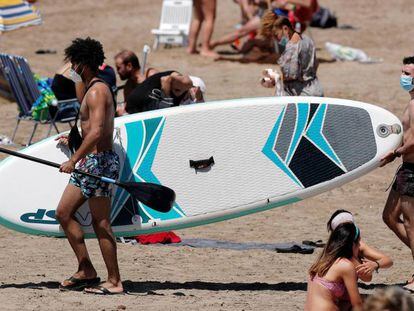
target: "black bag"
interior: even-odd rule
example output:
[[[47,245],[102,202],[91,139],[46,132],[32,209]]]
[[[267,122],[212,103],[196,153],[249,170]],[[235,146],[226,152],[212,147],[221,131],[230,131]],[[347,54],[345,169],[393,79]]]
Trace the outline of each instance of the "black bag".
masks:
[[[332,13],[329,9],[324,7],[320,7],[318,11],[313,14],[311,23],[310,24],[311,27],[326,28],[337,27],[337,18],[334,13]]]
[[[75,124],[71,129],[68,138],[68,146],[71,152],[73,153],[77,152],[76,151],[81,145],[83,141],[83,139],[78,129],[77,124],[78,117],[77,116],[75,123]]]

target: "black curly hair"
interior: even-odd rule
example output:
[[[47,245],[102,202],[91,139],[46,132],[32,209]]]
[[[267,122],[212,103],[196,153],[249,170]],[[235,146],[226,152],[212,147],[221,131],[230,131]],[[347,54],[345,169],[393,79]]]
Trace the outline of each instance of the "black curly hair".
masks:
[[[403,62],[404,65],[413,64],[414,64],[414,56],[410,56],[408,57],[404,57]]]
[[[105,58],[103,48],[100,42],[89,37],[85,38],[87,39],[77,38],[72,41],[71,45],[65,49],[65,61],[69,61],[76,64],[80,64],[88,66],[93,72],[97,71],[99,66],[103,63]]]

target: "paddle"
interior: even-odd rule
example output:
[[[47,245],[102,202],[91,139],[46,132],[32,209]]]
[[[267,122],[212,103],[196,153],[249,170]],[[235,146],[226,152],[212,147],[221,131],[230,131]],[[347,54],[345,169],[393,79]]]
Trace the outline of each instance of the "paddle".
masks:
[[[175,199],[175,192],[169,188],[158,184],[142,182],[122,182],[102,176],[100,176],[79,170],[75,168],[74,172],[87,176],[101,180],[101,181],[114,184],[126,190],[132,197],[153,209],[162,212],[168,212],[173,206]],[[52,162],[31,156],[0,147],[0,152],[49,166],[57,168],[60,168],[60,164]]]

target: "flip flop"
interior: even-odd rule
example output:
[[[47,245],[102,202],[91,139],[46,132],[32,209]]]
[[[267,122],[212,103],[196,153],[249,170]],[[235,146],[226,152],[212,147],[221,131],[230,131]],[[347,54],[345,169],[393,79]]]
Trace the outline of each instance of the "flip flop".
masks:
[[[313,241],[309,240],[306,240],[302,241],[302,244],[315,247],[322,247],[322,249],[325,245],[322,240]]]
[[[309,248],[303,248],[296,244],[292,246],[287,248],[280,248],[276,247],[275,249],[277,253],[293,253],[308,254],[312,254],[314,250],[315,249]]]
[[[98,277],[90,279],[80,279],[73,276],[68,279],[64,280],[72,283],[70,284],[65,286],[61,284],[59,285],[59,289],[62,291],[78,291],[82,290],[87,287],[93,286],[100,283],[100,278]]]
[[[103,295],[123,295],[126,293],[124,292],[112,292],[108,289],[102,286],[98,285],[90,287],[90,289],[96,290],[98,291],[90,291],[85,288],[84,292],[88,294]]]

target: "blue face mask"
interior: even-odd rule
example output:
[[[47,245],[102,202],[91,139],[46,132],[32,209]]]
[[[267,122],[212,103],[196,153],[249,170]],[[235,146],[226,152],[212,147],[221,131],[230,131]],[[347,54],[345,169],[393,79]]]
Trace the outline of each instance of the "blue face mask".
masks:
[[[400,85],[404,90],[409,92],[413,90],[414,88],[413,81],[413,77],[405,75],[401,75],[400,80]]]
[[[281,37],[283,38],[277,43],[281,46],[284,47],[286,47],[287,44],[289,40],[286,36]]]

